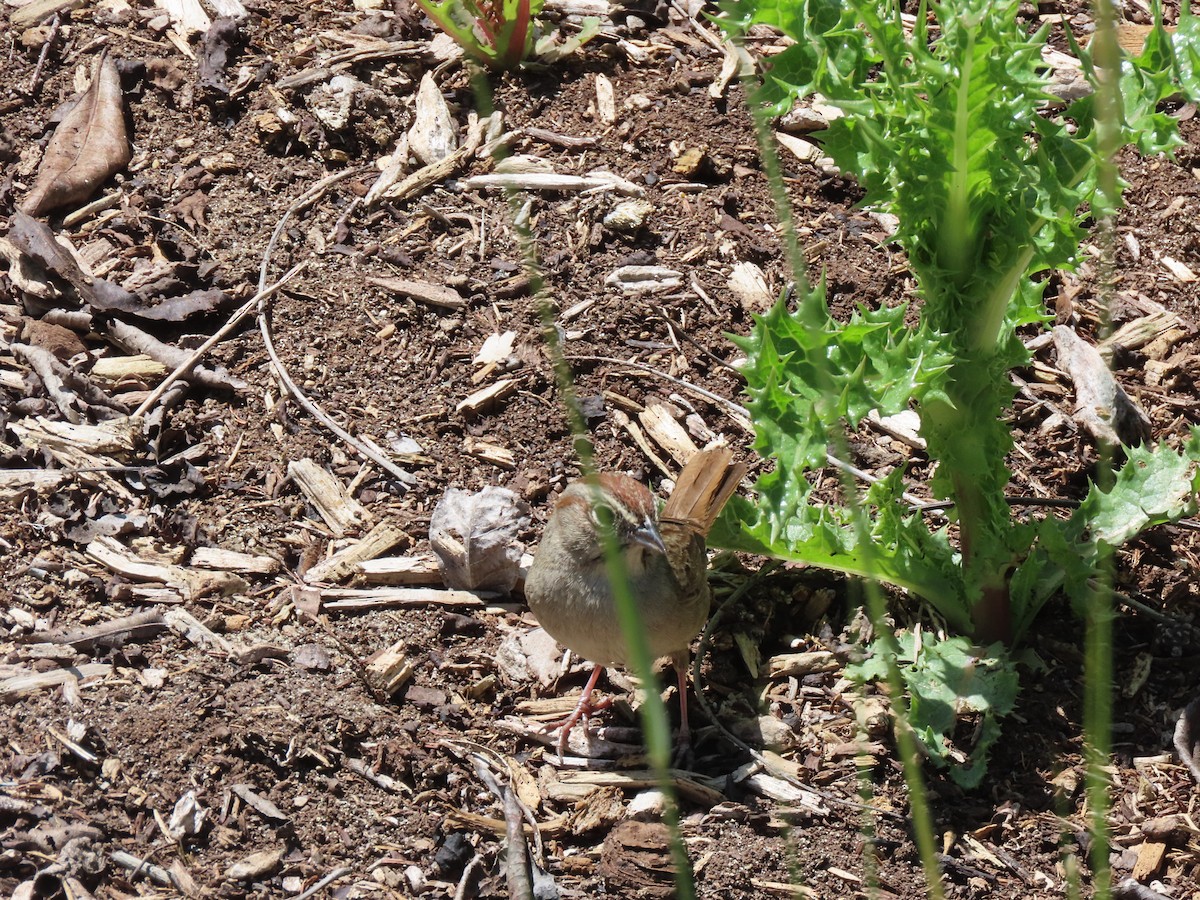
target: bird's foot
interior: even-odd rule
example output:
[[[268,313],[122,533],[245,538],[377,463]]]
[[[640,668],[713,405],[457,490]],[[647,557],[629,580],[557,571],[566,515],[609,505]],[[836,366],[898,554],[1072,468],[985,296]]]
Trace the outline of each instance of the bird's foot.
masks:
[[[590,718],[593,713],[610,707],[613,702],[612,698],[608,697],[593,701],[590,695],[590,691],[586,691],[572,712],[561,724],[557,748],[560,758],[565,757],[567,749],[569,736],[574,726],[583,720],[585,729],[590,725]]]

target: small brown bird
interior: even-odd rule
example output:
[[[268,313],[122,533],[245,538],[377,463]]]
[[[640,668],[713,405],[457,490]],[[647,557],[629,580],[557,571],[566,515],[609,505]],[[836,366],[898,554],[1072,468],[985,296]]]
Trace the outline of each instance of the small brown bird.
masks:
[[[613,529],[652,657],[670,657],[678,675],[681,713],[679,740],[685,744],[689,738],[686,698],[686,673],[690,642],[703,627],[710,609],[705,536],[746,472],[726,447],[703,450],[688,461],[660,515],[656,513],[654,497],[646,487],[626,475],[607,473],[575,481],[563,493],[547,523],[524,587],[529,606],[543,627],[556,640],[595,665],[577,707],[562,725],[557,749],[564,756],[570,731],[579,719],[600,707],[591,705],[592,692],[605,665],[628,664],[628,653],[607,571],[602,528]]]

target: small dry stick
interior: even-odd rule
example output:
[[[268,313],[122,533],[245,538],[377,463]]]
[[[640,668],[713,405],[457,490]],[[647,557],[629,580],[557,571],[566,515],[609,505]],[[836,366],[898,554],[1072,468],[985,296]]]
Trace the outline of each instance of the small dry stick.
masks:
[[[186,376],[205,354],[236,327],[244,319],[260,306],[263,301],[277,292],[289,281],[301,272],[307,265],[306,259],[287,272],[275,283],[262,289],[239,308],[224,326],[202,344],[180,365],[159,384],[133,414],[134,418],[142,417],[151,409],[174,382]]]
[[[453,896],[455,900],[464,900],[475,895],[475,885],[482,876],[484,867],[482,856],[476,854],[466,866]]]
[[[37,63],[31,76],[27,92],[32,96],[38,93],[42,78],[42,74],[50,52],[57,39],[61,25],[61,13],[55,13],[50,26],[50,31],[46,37]]]
[[[519,803],[512,788],[505,788],[503,805],[507,839],[506,868],[509,896],[515,900],[533,900],[533,891],[528,862],[528,854],[522,826],[523,818]]]

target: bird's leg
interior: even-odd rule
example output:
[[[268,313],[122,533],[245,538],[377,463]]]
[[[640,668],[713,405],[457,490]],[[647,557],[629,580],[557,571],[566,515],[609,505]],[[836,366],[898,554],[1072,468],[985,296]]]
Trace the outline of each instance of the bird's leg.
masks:
[[[687,685],[687,660],[686,653],[681,658],[677,655],[673,657],[673,665],[677,674],[680,709],[680,723],[677,740],[679,746],[690,746],[690,732],[688,718]]]
[[[693,753],[688,716],[687,691],[687,674],[689,654],[687,649],[671,654],[671,660],[677,675],[680,709],[680,722],[673,759],[673,764],[685,769],[690,767],[693,761]]]
[[[590,698],[603,670],[602,666],[596,664],[583,690],[580,700],[571,714],[562,724],[558,744],[558,749],[560,758],[565,756],[567,748],[567,741],[571,730],[580,718],[589,719],[592,712],[605,708],[611,704],[611,699],[606,699],[593,704]]]

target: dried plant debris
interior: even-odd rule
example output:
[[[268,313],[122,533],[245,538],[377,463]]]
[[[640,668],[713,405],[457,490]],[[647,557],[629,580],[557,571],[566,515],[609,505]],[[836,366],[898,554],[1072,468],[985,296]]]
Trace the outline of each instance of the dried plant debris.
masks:
[[[93,277],[84,270],[71,250],[60,241],[48,226],[21,212],[17,212],[13,216],[7,239],[25,258],[28,265],[44,279],[58,280],[56,287],[59,296],[73,296],[91,312],[120,312],[145,320],[175,322],[229,308],[233,300],[225,292],[215,289],[203,289],[155,301],[155,283],[144,285],[143,292],[131,292],[106,279]]]
[[[234,46],[239,40],[239,20],[228,17],[219,17],[213,21],[204,34],[198,64],[199,83],[202,87],[226,98],[232,91],[226,72]]]
[[[509,591],[516,585],[523,548],[517,537],[530,523],[528,507],[518,496],[508,489],[490,486],[476,493],[450,487],[439,501],[431,517],[429,532],[430,544],[438,558],[443,580],[447,587],[468,590],[486,589]]]
[[[1190,703],[1181,711],[1174,733],[1174,746],[1182,762],[1188,769],[1196,781],[1200,783],[1200,697]]]
[[[1058,354],[1058,364],[1068,375],[1074,384],[1076,392],[1076,417],[1080,425],[1099,443],[1110,447],[1139,445],[1150,437],[1150,418],[1126,393],[1116,381],[1104,359],[1096,348],[1082,340],[1071,327],[1060,325],[1053,328],[1054,341]]]
[[[75,102],[56,129],[49,143],[34,185],[20,207],[24,212],[35,216],[88,199],[104,181],[124,168],[132,157],[125,121],[123,97],[119,73],[115,63],[103,52],[94,63],[91,85]]]
[[[417,93],[414,123],[408,134],[409,149],[425,165],[432,165],[450,156],[458,148],[458,127],[442,94],[431,73],[427,72],[422,78]]]

